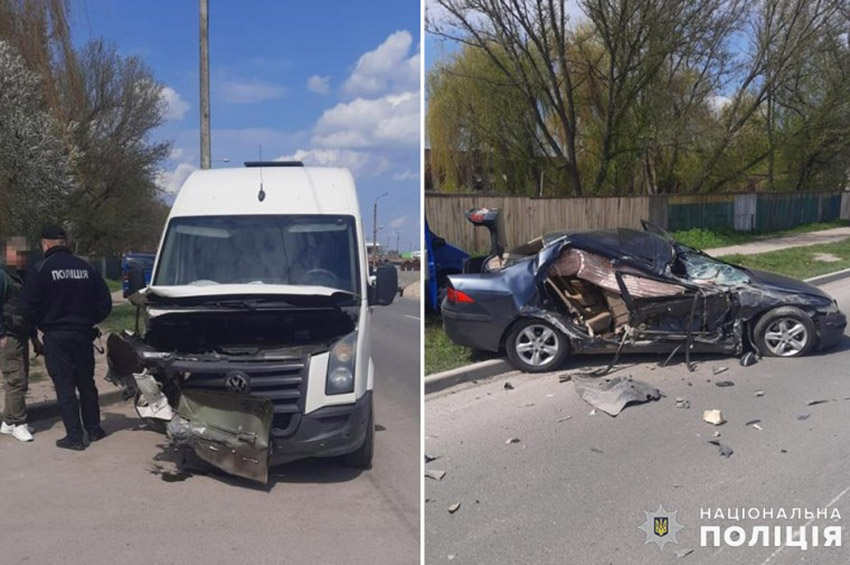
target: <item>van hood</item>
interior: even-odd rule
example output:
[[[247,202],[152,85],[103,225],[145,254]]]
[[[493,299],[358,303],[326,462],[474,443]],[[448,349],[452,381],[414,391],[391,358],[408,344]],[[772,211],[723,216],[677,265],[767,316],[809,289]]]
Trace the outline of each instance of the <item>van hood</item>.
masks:
[[[287,295],[292,296],[321,296],[330,297],[336,294],[344,294],[354,296],[354,293],[345,290],[322,286],[314,286],[249,283],[247,284],[215,284],[203,285],[151,286],[138,293],[146,298],[151,296],[167,298],[182,298],[232,296],[262,296],[266,295],[277,296]]]

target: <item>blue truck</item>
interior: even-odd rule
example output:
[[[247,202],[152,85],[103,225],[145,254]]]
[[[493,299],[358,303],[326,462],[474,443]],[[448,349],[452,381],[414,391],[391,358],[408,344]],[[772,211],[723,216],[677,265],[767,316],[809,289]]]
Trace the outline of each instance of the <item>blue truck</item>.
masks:
[[[124,299],[129,296],[129,274],[130,270],[135,269],[141,270],[144,274],[146,286],[150,284],[155,258],[155,254],[149,253],[125,253],[122,257],[121,265],[122,287]]]

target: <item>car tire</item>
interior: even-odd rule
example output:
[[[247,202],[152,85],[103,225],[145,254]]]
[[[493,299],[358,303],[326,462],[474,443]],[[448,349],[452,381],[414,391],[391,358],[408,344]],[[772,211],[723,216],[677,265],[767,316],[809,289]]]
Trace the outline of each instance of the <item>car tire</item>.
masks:
[[[807,354],[814,346],[817,339],[815,327],[812,319],[801,310],[795,307],[785,306],[769,311],[759,319],[754,329],[753,336],[755,344],[761,354],[773,357],[797,357]]]
[[[505,341],[505,350],[512,365],[519,370],[530,373],[539,373],[559,369],[569,352],[569,340],[562,332],[544,320],[533,318],[526,318],[515,324],[508,334]]]
[[[370,401],[365,441],[358,449],[350,453],[343,455],[338,458],[338,463],[343,466],[366,470],[371,469],[374,451],[374,436],[375,432],[374,419],[374,412],[372,403]]]

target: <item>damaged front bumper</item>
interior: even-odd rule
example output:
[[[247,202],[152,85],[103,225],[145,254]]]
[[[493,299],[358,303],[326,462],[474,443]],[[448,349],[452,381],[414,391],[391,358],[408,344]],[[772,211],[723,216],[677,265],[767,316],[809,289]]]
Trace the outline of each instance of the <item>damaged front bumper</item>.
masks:
[[[818,342],[817,349],[821,350],[833,347],[843,337],[847,324],[846,315],[840,311],[823,314],[818,316],[814,319],[818,336]]]
[[[273,430],[271,436],[271,446],[270,465],[276,465],[311,457],[329,457],[338,456],[353,452],[362,446],[366,440],[372,409],[372,391],[368,391],[353,404],[324,407],[308,414],[298,415],[292,430]]]

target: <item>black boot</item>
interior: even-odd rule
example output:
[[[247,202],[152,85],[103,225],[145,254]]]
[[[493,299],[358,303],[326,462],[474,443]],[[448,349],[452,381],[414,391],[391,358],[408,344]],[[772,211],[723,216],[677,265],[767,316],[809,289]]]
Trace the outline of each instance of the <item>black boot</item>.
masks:
[[[95,442],[106,437],[107,434],[103,428],[99,426],[88,431],[89,441],[91,442]]]
[[[77,451],[83,451],[85,447],[82,441],[78,439],[73,438],[66,436],[56,441],[56,446],[60,448],[72,450]]]

